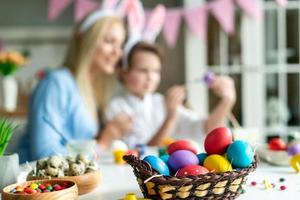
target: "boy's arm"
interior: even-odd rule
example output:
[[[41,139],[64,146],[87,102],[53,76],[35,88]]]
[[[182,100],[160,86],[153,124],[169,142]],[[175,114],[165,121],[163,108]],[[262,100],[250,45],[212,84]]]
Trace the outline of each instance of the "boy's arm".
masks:
[[[182,105],[183,102],[185,98],[185,91],[184,87],[180,86],[173,86],[167,91],[165,99],[166,109],[166,118],[164,122],[160,128],[157,132],[148,143],[149,146],[159,145],[163,140],[165,138],[172,134],[175,128],[177,121],[178,113],[178,109],[180,105]]]
[[[164,138],[165,138],[169,136],[174,130],[174,128],[176,124],[176,118],[168,117],[167,117],[164,122],[160,129],[157,132],[148,143],[149,146],[155,146],[160,145]]]
[[[235,103],[236,99],[236,93],[235,89],[234,82],[230,77],[226,76],[217,76],[214,81],[210,87],[216,96],[220,97],[220,100],[216,107],[213,110],[210,115],[205,122],[203,127],[206,133],[208,133],[215,128],[224,125],[227,116],[231,111]]]

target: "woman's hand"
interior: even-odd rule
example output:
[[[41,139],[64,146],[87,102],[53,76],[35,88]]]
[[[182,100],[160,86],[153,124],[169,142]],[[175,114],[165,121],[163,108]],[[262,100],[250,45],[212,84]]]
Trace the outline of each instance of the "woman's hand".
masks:
[[[127,114],[122,112],[117,115],[116,116],[116,117],[106,124],[105,128],[104,129],[100,134],[99,141],[100,145],[105,149],[111,144],[113,140],[120,139],[124,136],[132,131],[133,125],[133,121],[132,117]]]
[[[177,86],[179,85],[171,87],[171,88],[166,92],[165,99],[167,111],[167,118],[174,119],[177,117],[177,110],[180,105],[182,105],[184,100],[186,96],[185,88],[182,86]]]
[[[228,76],[216,76],[211,85],[210,84],[210,89],[212,90],[215,95],[221,98],[221,101],[223,101],[231,105],[234,105],[236,100],[236,92],[234,83],[233,79]]]

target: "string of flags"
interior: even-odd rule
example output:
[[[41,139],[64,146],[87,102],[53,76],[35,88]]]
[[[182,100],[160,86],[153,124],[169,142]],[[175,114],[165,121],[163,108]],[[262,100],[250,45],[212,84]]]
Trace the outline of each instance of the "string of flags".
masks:
[[[240,8],[245,14],[254,19],[259,20],[262,18],[262,0],[214,0],[199,6],[191,8],[167,8],[165,21],[162,32],[164,38],[168,46],[171,48],[175,47],[182,22],[185,21],[190,31],[201,39],[206,40],[208,17],[210,14],[216,18],[222,28],[227,34],[232,35],[235,33],[235,17],[236,7]],[[77,23],[88,14],[100,7],[100,0],[49,0],[48,5],[48,21],[55,21],[65,9],[73,3],[74,3],[74,18]],[[287,6],[288,0],[275,0],[278,4],[278,5],[285,8]]]

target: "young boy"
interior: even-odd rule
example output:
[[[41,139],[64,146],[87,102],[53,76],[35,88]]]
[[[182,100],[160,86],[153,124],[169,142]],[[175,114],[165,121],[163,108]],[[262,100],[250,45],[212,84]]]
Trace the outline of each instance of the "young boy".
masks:
[[[137,144],[158,145],[166,138],[170,137],[178,139],[183,138],[190,138],[199,142],[203,140],[204,134],[216,127],[223,125],[227,114],[231,111],[236,99],[235,89],[233,81],[229,77],[221,76],[216,77],[210,86],[213,91],[220,99],[219,103],[214,109],[208,118],[201,118],[194,112],[183,107],[182,104],[186,96],[184,86],[174,86],[169,89],[164,96],[155,92],[159,85],[161,78],[161,69],[163,61],[163,57],[160,49],[156,45],[143,42],[139,42],[133,47],[128,56],[128,65],[126,69],[122,69],[120,76],[121,81],[124,87],[124,94],[113,99],[108,106],[106,113],[107,120],[110,120],[119,113],[124,112],[131,116],[133,120],[133,128],[132,132],[125,136],[123,139],[131,148]]]

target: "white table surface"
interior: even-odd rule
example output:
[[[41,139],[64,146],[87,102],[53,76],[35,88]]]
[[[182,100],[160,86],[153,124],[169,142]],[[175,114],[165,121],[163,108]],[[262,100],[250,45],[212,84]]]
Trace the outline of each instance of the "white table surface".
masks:
[[[256,171],[249,175],[247,183],[244,188],[247,191],[238,198],[240,200],[293,200],[300,199],[300,175],[295,173],[291,167],[285,167],[271,166],[265,163],[260,163]],[[143,197],[140,191],[131,167],[128,165],[117,165],[113,163],[112,155],[108,154],[104,154],[100,160],[100,169],[102,176],[101,184],[98,189],[88,194],[80,196],[78,200],[114,200],[121,199],[127,192],[135,192],[139,197]],[[264,184],[261,183],[265,180],[275,184],[275,189],[266,190]],[[284,184],[287,188],[284,192],[278,188]],[[252,181],[258,182],[256,186],[250,186]],[[285,182],[279,182],[279,178],[284,178]]]
[[[260,163],[256,171],[249,175],[247,183],[244,188],[247,191],[238,198],[240,200],[293,200],[300,199],[300,175],[295,173],[291,167],[276,167],[268,165],[264,163]],[[132,192],[136,193],[139,197],[143,197],[140,191],[131,167],[128,165],[116,165],[113,161],[112,154],[107,152],[102,155],[99,162],[101,175],[101,182],[98,188],[88,194],[83,195],[79,197],[79,200],[115,200],[120,199],[125,196],[126,193]],[[275,184],[275,189],[265,190],[264,186],[262,183],[265,179]],[[279,189],[280,185],[285,185],[287,188],[284,192]],[[249,184],[253,181],[257,182],[257,186],[252,186]],[[285,182],[280,183],[279,179],[284,177]]]

